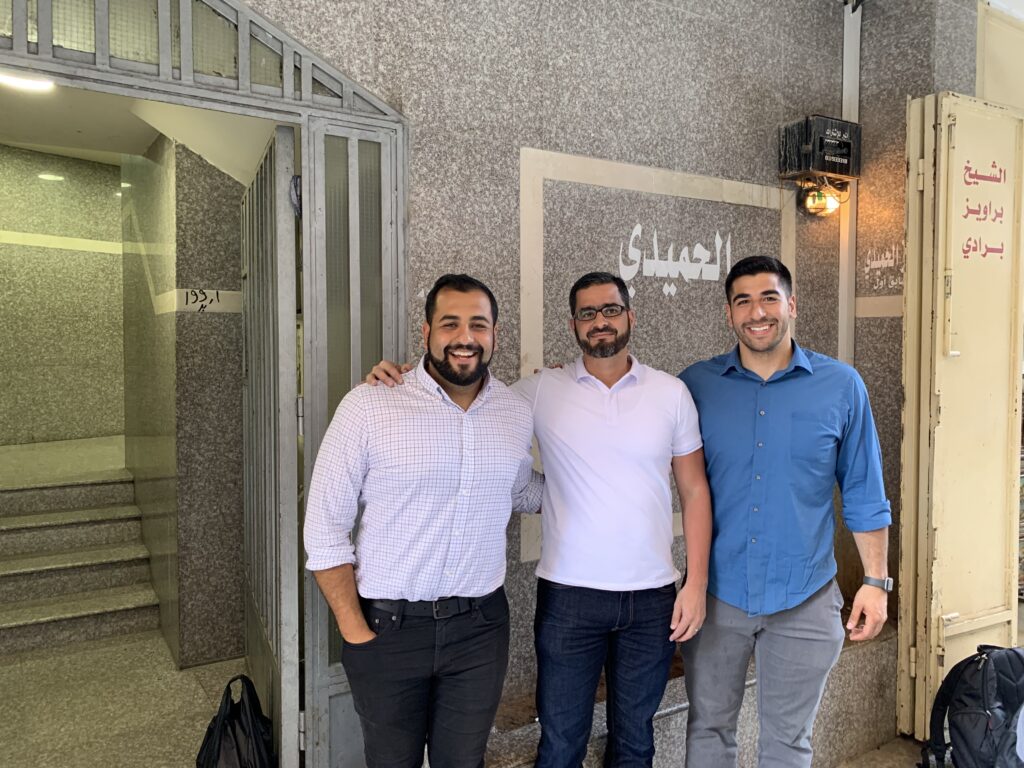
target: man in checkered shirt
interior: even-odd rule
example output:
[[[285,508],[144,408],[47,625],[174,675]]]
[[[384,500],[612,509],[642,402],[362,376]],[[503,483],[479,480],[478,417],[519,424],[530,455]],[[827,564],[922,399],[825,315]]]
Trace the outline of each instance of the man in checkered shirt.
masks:
[[[508,662],[509,612],[504,592],[506,529],[511,511],[537,512],[544,479],[532,470],[530,407],[486,371],[495,347],[498,308],[489,287],[466,275],[444,275],[428,293],[422,332],[426,353],[417,367],[405,374],[403,388],[357,386],[341,402],[320,447],[309,490],[304,533],[307,563],[333,612],[343,638],[342,659],[362,726],[366,763],[371,768],[421,766],[425,744],[433,766],[481,768],[487,739],[496,712]],[[357,533],[353,531],[358,510],[363,509]]]

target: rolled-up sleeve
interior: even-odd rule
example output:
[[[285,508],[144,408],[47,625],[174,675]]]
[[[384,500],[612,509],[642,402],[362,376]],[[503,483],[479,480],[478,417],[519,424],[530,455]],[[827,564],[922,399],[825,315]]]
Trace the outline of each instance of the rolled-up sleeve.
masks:
[[[848,416],[837,458],[837,479],[842,495],[842,515],[847,526],[851,532],[863,532],[881,529],[892,524],[890,503],[886,496],[883,479],[881,449],[866,389],[859,375],[851,380]]]
[[[336,411],[319,449],[309,488],[304,527],[304,543],[307,555],[306,569],[313,571],[322,570],[356,562],[355,550],[351,535],[357,514],[361,490],[366,471],[365,415],[361,406],[359,387],[346,395]]]

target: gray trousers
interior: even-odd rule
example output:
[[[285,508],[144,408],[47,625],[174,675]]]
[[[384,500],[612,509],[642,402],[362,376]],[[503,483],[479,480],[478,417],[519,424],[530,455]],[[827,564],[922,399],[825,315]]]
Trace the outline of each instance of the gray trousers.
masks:
[[[758,747],[758,768],[811,768],[812,754],[810,743],[812,728],[828,674],[840,655],[845,634],[839,613],[844,600],[834,580],[796,607],[773,615],[750,617],[743,611],[708,595],[707,618],[699,634],[682,646],[689,706],[686,745],[686,768],[735,768],[737,759],[736,725],[743,697],[746,674],[751,653],[755,655],[760,733]]]

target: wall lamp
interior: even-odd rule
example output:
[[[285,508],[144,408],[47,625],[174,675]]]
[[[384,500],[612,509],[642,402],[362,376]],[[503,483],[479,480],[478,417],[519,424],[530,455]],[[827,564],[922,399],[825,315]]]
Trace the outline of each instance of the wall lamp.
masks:
[[[813,180],[808,179],[801,185],[798,195],[798,203],[801,210],[808,215],[821,216],[828,216],[838,211],[841,205],[848,201],[850,192],[848,183],[832,181],[825,177]]]
[[[860,174],[861,129],[859,124],[825,116],[813,115],[782,126],[779,131],[779,171],[781,180],[794,182],[799,189],[799,208],[808,215],[827,216],[836,212],[849,198],[849,182],[858,178]]]

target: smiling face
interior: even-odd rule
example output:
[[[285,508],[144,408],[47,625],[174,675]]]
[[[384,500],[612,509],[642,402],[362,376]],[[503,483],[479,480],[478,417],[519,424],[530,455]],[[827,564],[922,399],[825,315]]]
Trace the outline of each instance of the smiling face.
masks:
[[[752,352],[760,354],[770,354],[780,347],[789,350],[791,338],[791,320],[796,317],[796,302],[794,296],[788,296],[778,275],[770,273],[760,273],[736,278],[731,287],[731,296],[726,307],[727,321],[741,345]]]
[[[584,354],[596,358],[604,358],[613,357],[627,347],[632,327],[635,323],[635,312],[628,310],[613,318],[604,317],[599,311],[593,320],[585,321],[570,318],[570,325]],[[615,284],[599,284],[579,290],[575,298],[575,311],[588,308],[598,310],[607,305],[623,305],[624,301]]]
[[[430,364],[428,370],[434,378],[458,387],[466,387],[478,383],[485,375],[496,344],[496,326],[493,321],[490,301],[486,294],[477,290],[464,292],[446,288],[437,294],[435,310],[431,322],[423,324],[422,330]]]

